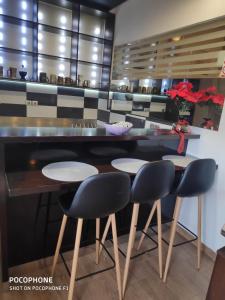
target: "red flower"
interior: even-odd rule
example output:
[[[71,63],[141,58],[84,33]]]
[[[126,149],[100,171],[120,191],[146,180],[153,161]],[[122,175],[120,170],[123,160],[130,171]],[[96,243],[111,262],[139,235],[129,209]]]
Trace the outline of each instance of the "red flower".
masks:
[[[212,86],[206,89],[207,94],[208,93],[216,93],[217,90],[215,86]]]
[[[212,86],[206,89],[199,90],[198,92],[192,92],[193,86],[190,82],[181,82],[176,85],[174,85],[172,89],[167,91],[167,95],[172,99],[176,99],[178,97],[183,99],[189,102],[195,103],[206,102],[211,100],[214,104],[222,106],[224,105],[224,101],[225,99],[224,95],[218,94],[216,94],[217,91],[215,86]]]
[[[193,89],[193,85],[189,82],[182,82],[178,83],[177,85],[175,85],[174,89],[179,90],[186,90],[191,91]]]
[[[197,103],[198,101],[198,100],[194,94],[194,93],[191,92],[185,96],[185,100],[186,100],[193,103]]]
[[[171,99],[177,98],[176,97],[178,92],[176,91],[178,90],[168,90],[167,93],[167,95],[171,97]]]
[[[211,99],[214,104],[219,104],[217,105],[223,106],[224,104],[224,99],[225,101],[224,97],[225,99],[224,95],[220,94],[216,94],[218,95],[213,95],[212,94]]]

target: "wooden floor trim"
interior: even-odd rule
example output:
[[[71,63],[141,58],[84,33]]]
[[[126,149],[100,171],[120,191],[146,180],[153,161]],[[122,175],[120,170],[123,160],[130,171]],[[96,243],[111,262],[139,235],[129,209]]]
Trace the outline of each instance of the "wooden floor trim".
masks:
[[[216,256],[216,252],[215,252],[203,243],[202,244],[202,250],[205,255],[206,255],[215,262]],[[187,240],[191,239],[192,238],[194,237],[184,229],[178,224],[177,229],[177,233],[181,236]],[[197,249],[197,241],[193,241],[192,243]]]

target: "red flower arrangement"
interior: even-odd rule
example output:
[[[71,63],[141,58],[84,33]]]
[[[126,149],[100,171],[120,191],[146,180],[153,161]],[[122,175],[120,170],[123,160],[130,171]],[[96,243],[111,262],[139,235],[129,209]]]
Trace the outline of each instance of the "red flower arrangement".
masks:
[[[221,106],[225,105],[224,104],[225,97],[221,94],[217,94],[217,92],[216,87],[213,86],[206,89],[203,89],[196,92],[193,92],[193,85],[189,82],[181,82],[176,85],[170,90],[167,91],[167,95],[172,99],[176,100],[180,99],[185,100],[192,103],[212,103]]]

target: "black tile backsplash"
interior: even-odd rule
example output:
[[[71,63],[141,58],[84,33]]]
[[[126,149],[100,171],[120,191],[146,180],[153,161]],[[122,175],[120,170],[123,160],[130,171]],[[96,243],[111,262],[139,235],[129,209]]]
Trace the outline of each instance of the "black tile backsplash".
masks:
[[[57,117],[60,118],[68,118],[79,119],[83,119],[83,108],[79,108],[63,107],[57,107]]]
[[[58,94],[61,95],[76,96],[84,97],[84,94],[85,90],[83,89],[78,88],[62,87],[58,87]]]
[[[0,115],[3,116],[13,116],[26,117],[27,112],[26,111],[26,105],[14,104],[4,104],[0,103]]]
[[[38,101],[38,105],[51,106],[56,106],[57,104],[57,95],[55,94],[36,93],[34,93],[28,92],[27,95],[27,100],[36,101]]]
[[[84,100],[84,108],[92,108],[97,109],[98,107],[98,98],[89,97],[85,97]]]
[[[15,82],[11,81],[1,80],[0,83],[0,90],[17,91],[22,91],[26,92],[26,83],[24,82]]]
[[[100,110],[99,108],[98,112],[97,119],[100,121],[104,122],[109,123],[110,116],[110,112],[108,111]]]

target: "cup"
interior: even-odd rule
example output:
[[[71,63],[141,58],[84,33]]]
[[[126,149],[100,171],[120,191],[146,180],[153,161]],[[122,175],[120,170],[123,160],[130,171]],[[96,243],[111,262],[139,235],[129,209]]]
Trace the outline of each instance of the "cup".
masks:
[[[72,83],[72,79],[69,77],[65,77],[65,84],[67,85],[71,85]]]
[[[50,76],[50,83],[53,84],[57,84],[57,76],[58,75],[52,74]]]
[[[0,66],[0,77],[3,77],[3,66]]]
[[[47,77],[47,73],[43,72],[40,72],[40,74],[39,78],[40,82],[45,83],[48,81]]]
[[[9,67],[8,73],[8,77],[12,79],[16,79],[17,73],[17,68],[11,67]]]
[[[57,84],[62,85],[64,84],[64,77],[60,76],[58,76]]]

